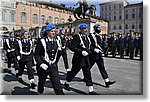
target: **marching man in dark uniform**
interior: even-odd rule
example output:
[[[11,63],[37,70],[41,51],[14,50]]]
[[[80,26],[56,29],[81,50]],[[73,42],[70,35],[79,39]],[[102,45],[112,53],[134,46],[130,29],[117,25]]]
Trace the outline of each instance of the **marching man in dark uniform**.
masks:
[[[57,36],[58,41],[59,40],[61,47],[61,48],[58,52],[58,53],[56,60],[57,64],[61,56],[63,57],[65,68],[67,72],[71,72],[70,71],[68,63],[67,55],[66,48],[67,38],[66,40],[65,29],[64,28],[60,28],[59,31],[60,31],[59,34],[61,35]]]
[[[120,53],[119,51],[120,55],[120,58],[124,58],[125,45],[125,35],[121,35],[121,37],[119,39],[119,43]]]
[[[18,76],[19,80],[19,82],[23,82],[22,77],[22,76],[25,66],[27,67],[28,77],[29,80],[31,85],[31,88],[34,89],[36,85],[34,82],[34,74],[32,68],[33,53],[32,49],[33,51],[33,44],[31,40],[30,38],[29,40],[29,34],[30,34],[27,30],[23,30],[22,33],[23,38],[22,38],[18,41],[18,45],[16,51],[17,59],[19,62],[19,72],[17,76]]]
[[[80,34],[75,34],[73,37],[72,41],[71,42],[71,46],[70,48],[74,53],[72,61],[72,68],[70,74],[69,72],[66,78],[66,81],[64,85],[66,90],[70,91],[69,82],[71,82],[73,79],[81,69],[82,67],[83,74],[86,82],[86,86],[88,86],[89,90],[89,94],[91,95],[95,95],[98,93],[94,92],[92,80],[91,75],[90,69],[89,54],[91,53],[90,48],[90,42],[91,44],[89,37],[87,35],[87,24],[83,24],[85,23],[79,25],[80,32],[78,33]]]
[[[62,89],[59,76],[58,71],[58,67],[56,61],[57,56],[58,52],[58,49],[59,51],[61,47],[59,42],[56,38],[56,31],[55,27],[56,28],[54,24],[50,24],[48,25],[47,25],[45,29],[46,29],[47,36],[46,36],[39,40],[35,50],[35,59],[37,63],[38,82],[38,90],[37,90],[39,94],[42,94],[44,90],[44,86],[46,79],[49,74],[50,78],[50,79],[52,83],[52,85],[56,94],[59,95],[63,95],[64,93]]]
[[[92,68],[95,63],[96,63],[98,67],[103,79],[104,79],[106,87],[110,87],[108,86],[111,85],[115,83],[115,81],[111,82],[109,79],[107,72],[105,69],[104,62],[102,56],[102,51],[103,51],[101,47],[101,39],[100,34],[101,30],[100,28],[100,24],[95,24],[94,27],[94,31],[95,31],[94,33],[89,35],[89,36],[91,43],[91,48],[92,54],[90,54],[90,66],[91,64],[90,68]]]
[[[8,70],[10,74],[11,72],[11,64],[13,60],[15,71],[16,69],[16,75],[18,72],[18,67],[17,58],[15,54],[16,47],[17,45],[17,41],[15,37],[14,36],[14,32],[10,32],[10,38],[6,39],[6,40],[4,48],[7,52],[8,64]]]

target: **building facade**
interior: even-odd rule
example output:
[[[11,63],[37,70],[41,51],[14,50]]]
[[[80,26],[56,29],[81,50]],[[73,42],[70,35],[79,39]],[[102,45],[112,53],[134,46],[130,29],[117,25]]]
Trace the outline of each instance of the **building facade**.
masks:
[[[72,13],[71,10],[68,9],[63,7],[60,5],[55,4],[48,2],[32,2],[20,1],[20,2],[18,1],[16,5],[17,6],[16,9],[16,20],[17,18],[16,25],[17,29],[21,29],[23,27],[25,29],[29,29],[37,27],[41,27],[46,25],[46,23],[51,23],[56,24],[63,23],[67,22],[67,20]],[[74,19],[73,15],[72,18],[73,19]]]
[[[16,29],[16,0],[0,0],[0,32],[1,34],[5,32],[11,31],[15,29]]]
[[[139,32],[142,33],[143,31],[142,24],[143,26],[143,3],[131,4],[128,3],[127,0],[115,0],[105,3],[100,4],[100,14],[103,20],[104,20],[109,22],[108,27],[108,33],[114,33],[112,32],[125,34],[127,33],[131,31],[131,30],[135,32]]]

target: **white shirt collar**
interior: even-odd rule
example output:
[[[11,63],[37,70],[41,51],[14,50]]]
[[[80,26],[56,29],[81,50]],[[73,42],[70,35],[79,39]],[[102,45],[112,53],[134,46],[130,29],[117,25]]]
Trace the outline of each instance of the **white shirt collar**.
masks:
[[[53,39],[48,36],[47,39],[48,37],[48,41],[54,41],[54,39]]]

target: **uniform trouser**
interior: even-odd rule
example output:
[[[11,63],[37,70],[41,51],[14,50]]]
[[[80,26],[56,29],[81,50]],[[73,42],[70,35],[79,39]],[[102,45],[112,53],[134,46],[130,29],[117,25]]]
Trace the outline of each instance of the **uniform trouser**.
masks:
[[[142,48],[144,47],[141,47],[140,50],[140,60],[143,60],[143,49]]]
[[[67,55],[66,51],[62,52],[58,52],[57,59],[56,60],[57,64],[61,56],[63,57],[64,65],[65,65],[65,69],[68,69],[69,67],[68,62]]]
[[[84,65],[84,67],[78,66],[73,65],[70,73],[69,72],[66,78],[67,81],[70,82],[73,80],[73,79],[81,69],[82,69],[84,77],[86,84],[86,86],[93,86],[91,74],[90,69],[89,67],[85,67]]]
[[[124,56],[124,47],[120,47],[120,57],[123,58]]]
[[[40,67],[39,66],[38,73],[38,91],[39,93],[43,93],[44,89],[44,85],[47,77],[49,74],[51,82],[53,87],[56,94],[57,95],[63,95],[64,93],[62,89],[59,76],[58,72],[58,68],[56,64],[54,65],[53,65],[50,67],[49,67],[47,71],[46,71]]]
[[[94,59],[90,59],[90,63],[91,67],[89,68],[91,69],[95,63],[96,63],[98,67],[103,79],[107,79],[108,77],[107,71],[105,69],[104,62],[102,57],[98,58],[100,59],[94,60],[97,58]]]
[[[137,46],[135,48],[135,57],[139,56],[138,55],[138,52],[139,50]]]
[[[8,68],[11,68],[12,59],[13,61],[15,70],[18,70],[18,66],[17,59],[14,53],[15,52],[9,52],[8,54],[7,52],[8,62]]]
[[[134,47],[130,47],[129,51],[130,55],[130,59],[133,59],[134,55]]]
[[[129,47],[127,45],[126,52],[126,56],[130,55],[129,54]]]
[[[34,73],[32,69],[32,60],[30,61],[19,61],[19,74],[17,75],[22,76],[23,72],[25,68],[25,64],[26,65],[28,74],[28,79],[31,80],[29,79],[34,79]]]

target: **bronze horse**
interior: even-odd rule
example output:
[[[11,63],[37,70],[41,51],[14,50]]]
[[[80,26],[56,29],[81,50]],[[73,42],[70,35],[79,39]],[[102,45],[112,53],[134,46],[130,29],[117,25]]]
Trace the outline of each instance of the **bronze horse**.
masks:
[[[75,9],[74,16],[77,20],[80,19],[85,19],[85,14],[89,9],[89,13],[90,15],[90,11],[96,10],[95,6],[93,5],[83,4],[83,5]]]

